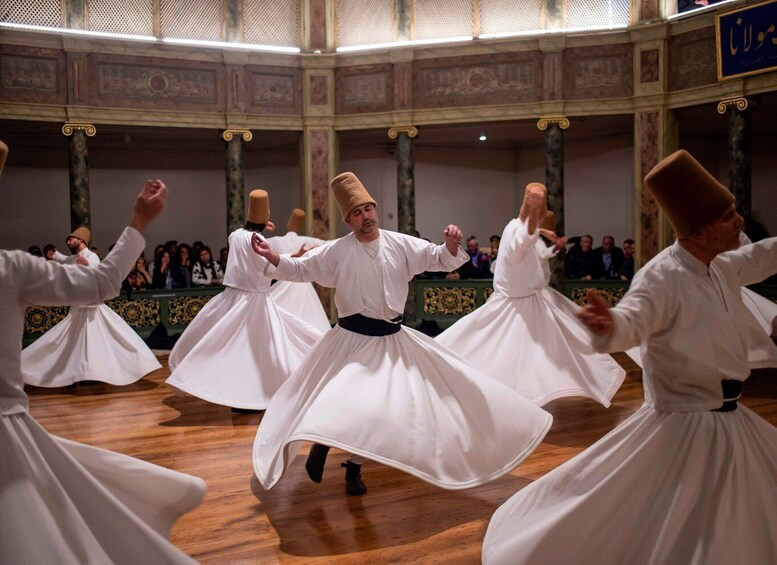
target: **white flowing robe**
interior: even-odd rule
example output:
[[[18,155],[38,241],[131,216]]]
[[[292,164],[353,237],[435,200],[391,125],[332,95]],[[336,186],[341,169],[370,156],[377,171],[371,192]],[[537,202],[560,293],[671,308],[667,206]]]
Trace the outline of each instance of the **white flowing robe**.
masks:
[[[67,316],[26,348],[22,351],[22,372],[25,383],[41,387],[61,387],[87,380],[100,381],[115,385],[127,385],[160,368],[161,364],[143,340],[121,317],[104,304],[72,306]],[[56,252],[53,260],[64,264],[75,265],[79,268],[94,268],[101,263],[99,257],[85,247],[78,254],[69,256]],[[86,259],[89,266],[76,265],[79,257]]]
[[[459,320],[435,339],[453,350],[476,366],[538,405],[543,405],[554,399],[571,396],[587,396],[607,406],[625,378],[625,372],[609,355],[593,352],[587,331],[576,317],[579,307],[549,286],[550,272],[548,261],[554,254],[553,249],[546,247],[539,235],[539,230],[529,235],[527,223],[516,217],[508,223],[502,235],[494,280],[494,292],[485,305]]]
[[[272,397],[323,333],[287,311],[277,308],[269,291],[271,279],[262,273],[267,261],[252,251],[251,238],[254,232],[239,228],[229,235],[230,254],[224,279],[225,290],[207,303],[192,321],[178,340],[170,354],[169,363],[171,374],[166,383],[174,388],[213,403],[244,409],[264,410]]]
[[[302,319],[323,333],[331,329],[331,324],[312,283],[296,283],[278,280],[271,288],[270,292],[277,306],[289,312]],[[307,248],[324,246],[327,241],[312,237],[299,235],[295,232],[288,232],[284,235],[268,238],[267,242],[274,251],[280,254],[295,254],[304,244]]]
[[[27,397],[23,390],[20,350],[25,308],[30,305],[86,305],[99,303],[117,295],[122,281],[143,249],[144,240],[137,231],[128,227],[104,262],[92,269],[62,265],[17,251],[0,251],[0,428],[0,563],[189,563],[194,562],[167,541],[167,532],[177,518],[197,505],[204,495],[205,485],[202,480],[116,453],[69,441],[49,434],[29,414]]]
[[[777,349],[769,336],[777,335],[777,305],[766,298],[743,286],[740,290],[742,301],[763,331],[759,331],[750,322],[745,326],[748,343],[748,361],[751,368],[777,367]],[[715,261],[724,261],[728,253],[739,253],[742,248],[752,243],[748,236],[741,231],[740,236],[740,248],[732,252],[728,252],[719,256]],[[642,360],[639,346],[634,346],[625,352],[642,368]]]
[[[483,542],[484,563],[697,563],[777,563],[777,538],[773,535],[777,517],[777,429],[741,404],[735,411],[714,412],[723,402],[721,379],[745,380],[750,372],[747,334],[759,327],[741,300],[740,287],[762,280],[777,271],[777,237],[717,257],[708,267],[676,243],[663,251],[637,273],[627,294],[611,312],[615,326],[611,336],[593,338],[598,351],[622,351],[642,342],[643,374],[646,402],[637,412],[590,448],[514,495],[493,516]]]
[[[304,440],[327,444],[397,468],[443,488],[460,489],[479,485],[509,472],[531,453],[546,434],[553,420],[550,415],[425,335],[404,326],[399,332],[386,336],[367,336],[335,326],[317,343],[300,366],[275,395],[263,419],[254,446],[254,470],[263,488],[271,488],[279,479]],[[313,281],[336,288],[335,300],[341,318],[358,314],[386,321],[392,320],[403,311],[411,278],[424,271],[452,271],[468,259],[461,248],[454,257],[443,244],[438,246],[410,236],[382,230],[377,241],[362,245],[352,233],[298,259],[282,257],[277,269],[268,266],[269,276],[296,281]]]

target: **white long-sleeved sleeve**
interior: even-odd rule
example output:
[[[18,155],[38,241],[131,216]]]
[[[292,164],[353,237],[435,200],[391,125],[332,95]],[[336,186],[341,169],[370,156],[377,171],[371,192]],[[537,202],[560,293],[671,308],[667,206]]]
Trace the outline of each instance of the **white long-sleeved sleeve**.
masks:
[[[145,245],[144,237],[133,228],[127,226],[111,252],[100,264],[88,269],[78,265],[64,265],[53,261],[37,260],[21,271],[23,280],[19,280],[20,299],[29,304],[48,305],[85,305],[98,303],[117,296],[121,289],[121,283],[132,268]]]

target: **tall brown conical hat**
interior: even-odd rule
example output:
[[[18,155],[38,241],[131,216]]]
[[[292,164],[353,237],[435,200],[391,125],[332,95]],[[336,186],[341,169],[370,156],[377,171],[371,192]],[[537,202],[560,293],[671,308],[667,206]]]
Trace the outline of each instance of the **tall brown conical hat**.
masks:
[[[526,197],[531,193],[540,193],[545,200],[543,207],[540,213],[540,219],[543,219],[547,210],[546,198],[547,194],[547,188],[541,183],[533,182],[526,185],[524,200],[521,206],[519,214],[521,218],[525,220],[528,216],[529,209],[526,203]]]
[[[376,202],[369,194],[366,189],[356,176],[351,172],[346,172],[337,176],[330,182],[330,186],[334,194],[335,198],[344,220],[347,221],[348,217],[354,208],[369,203],[377,206]]]
[[[250,192],[249,197],[249,209],[247,217],[247,221],[256,224],[266,224],[270,219],[269,195],[264,189],[257,189]]]
[[[305,217],[306,215],[304,210],[298,208],[294,208],[291,213],[289,219],[287,223],[287,232],[303,233],[305,226]]]
[[[71,237],[77,238],[82,241],[87,245],[89,245],[91,238],[91,233],[89,229],[83,226],[76,228],[71,234],[69,234],[67,239]]]
[[[555,215],[552,211],[546,210],[545,214],[540,223],[540,228],[550,231],[555,232],[556,227],[555,220]]]
[[[654,167],[644,179],[645,184],[652,193],[672,225],[678,239],[687,238],[697,230],[709,224],[724,214],[735,201],[733,194],[710,174],[686,150],[679,150],[665,158]]]

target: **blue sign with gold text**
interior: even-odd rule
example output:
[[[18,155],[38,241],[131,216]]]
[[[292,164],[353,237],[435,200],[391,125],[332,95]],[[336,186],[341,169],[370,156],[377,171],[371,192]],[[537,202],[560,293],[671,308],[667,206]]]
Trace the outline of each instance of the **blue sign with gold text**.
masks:
[[[718,80],[724,80],[777,70],[777,0],[771,1],[751,6],[716,16],[717,61],[718,65]]]

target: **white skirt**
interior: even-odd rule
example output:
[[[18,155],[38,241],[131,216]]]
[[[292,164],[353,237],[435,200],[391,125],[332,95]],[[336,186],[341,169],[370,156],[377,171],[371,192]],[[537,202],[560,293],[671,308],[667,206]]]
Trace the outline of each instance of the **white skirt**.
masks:
[[[473,364],[538,405],[543,405],[560,397],[583,396],[595,400],[607,407],[625,378],[625,371],[607,354],[595,353],[591,348],[589,335],[576,317],[579,307],[555,290],[546,288],[527,297],[512,298],[497,294],[492,295],[486,304],[460,320],[436,337],[437,341],[456,352]]]
[[[484,564],[552,563],[645,564],[681,563],[686,564],[774,564],[777,560],[777,429],[742,405],[732,412],[659,412],[644,404],[636,413],[588,449],[517,493],[496,511],[489,524],[482,550]]]
[[[170,527],[183,514],[197,506],[204,496],[205,484],[201,479],[116,453],[52,436],[26,412],[0,416],[0,443],[3,447],[0,467],[0,563],[58,563],[62,564],[103,563],[195,563],[166,539]]]
[[[290,374],[298,367],[321,333],[298,318],[276,307],[268,292],[249,292],[227,287],[224,291],[208,302],[182,334],[171,353],[169,363],[172,372],[166,383],[174,388],[213,403],[244,409],[264,410],[272,397]]]
[[[154,354],[136,332],[117,314],[106,305],[94,306],[73,306],[64,319],[22,351],[21,358],[22,374],[25,383],[41,387],[59,387],[71,385],[80,381],[91,380],[104,382],[114,385],[128,385],[161,367]]]
[[[296,316],[323,333],[331,329],[331,325],[312,283],[301,283],[285,281],[278,281],[272,285],[270,292],[277,306]]]
[[[485,375],[427,336],[406,327],[396,334],[382,337],[365,336],[335,326],[317,343],[304,362],[289,378],[275,395],[259,427],[253,450],[254,471],[263,487],[269,489],[277,482],[305,440],[332,446],[399,469],[442,488],[459,489],[477,486],[510,472],[534,450],[550,428],[552,417],[491,377]]]

